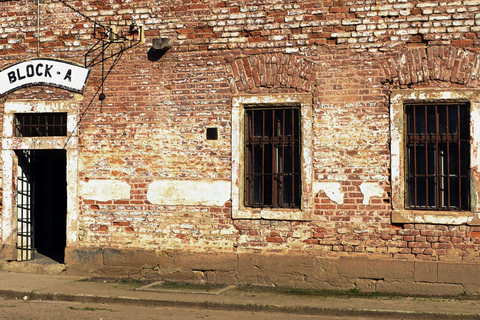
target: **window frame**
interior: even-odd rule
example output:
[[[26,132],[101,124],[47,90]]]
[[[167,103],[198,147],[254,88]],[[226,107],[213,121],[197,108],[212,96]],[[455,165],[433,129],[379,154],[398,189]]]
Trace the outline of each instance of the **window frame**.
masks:
[[[313,215],[313,199],[312,184],[313,180],[312,157],[313,134],[312,105],[312,94],[274,94],[270,95],[241,95],[232,97],[232,219],[256,219],[289,220],[307,221],[312,219]],[[245,117],[245,109],[251,107],[268,107],[270,106],[274,107],[291,106],[297,106],[300,110],[300,143],[301,153],[300,157],[301,163],[300,169],[301,179],[301,199],[300,208],[275,208],[265,207],[261,208],[245,207],[245,129],[244,125]]]
[[[474,187],[480,185],[480,159],[479,155],[480,131],[480,92],[469,90],[420,90],[409,89],[392,91],[390,98],[391,167],[391,171],[392,223],[425,223],[459,225],[463,224],[474,225],[480,225],[480,209],[478,201],[479,192]],[[406,149],[406,121],[405,106],[409,104],[426,104],[429,103],[440,103],[444,104],[465,103],[470,104],[470,153],[470,177],[470,211],[421,210],[415,209],[407,209],[406,204]]]

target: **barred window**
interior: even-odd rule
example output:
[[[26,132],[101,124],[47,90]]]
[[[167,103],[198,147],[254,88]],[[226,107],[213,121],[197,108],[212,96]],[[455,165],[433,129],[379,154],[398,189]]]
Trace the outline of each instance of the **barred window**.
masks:
[[[15,137],[30,137],[63,136],[67,136],[67,113],[20,113],[15,115],[14,121],[15,125]]]
[[[245,108],[245,127],[245,206],[256,208],[301,208],[301,184],[300,111],[300,107],[283,107]]]
[[[405,206],[409,209],[424,210],[452,210],[461,211],[470,210],[470,183],[469,179],[470,157],[470,133],[469,104],[464,103],[460,104],[411,104],[405,106],[406,118],[406,188]]]

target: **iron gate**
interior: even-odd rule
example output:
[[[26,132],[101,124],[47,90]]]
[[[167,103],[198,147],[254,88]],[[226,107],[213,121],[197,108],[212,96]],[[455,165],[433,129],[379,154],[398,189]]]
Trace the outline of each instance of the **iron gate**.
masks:
[[[33,153],[29,150],[21,150],[17,152],[18,161],[17,176],[17,260],[22,261],[33,260],[34,258],[33,218],[32,210],[33,206],[33,188],[32,169]]]

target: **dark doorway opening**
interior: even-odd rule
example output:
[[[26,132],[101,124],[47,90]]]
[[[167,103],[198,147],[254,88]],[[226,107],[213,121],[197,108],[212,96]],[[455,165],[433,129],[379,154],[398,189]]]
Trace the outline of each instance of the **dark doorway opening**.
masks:
[[[24,177],[19,176],[19,182],[22,177],[22,184],[26,184],[29,191],[29,199],[20,201],[17,197],[18,226],[19,240],[21,235],[27,235],[32,238],[18,242],[32,243],[33,247],[33,255],[20,254],[22,260],[29,260],[34,258],[34,252],[48,257],[60,263],[64,263],[64,254],[66,243],[67,192],[66,183],[66,150],[21,150],[17,151],[19,170]],[[17,244],[21,253],[22,251],[21,244]],[[27,208],[29,212],[19,213]],[[20,185],[17,194],[21,194]],[[22,209],[18,206],[22,202]],[[26,215],[30,219],[25,219]]]

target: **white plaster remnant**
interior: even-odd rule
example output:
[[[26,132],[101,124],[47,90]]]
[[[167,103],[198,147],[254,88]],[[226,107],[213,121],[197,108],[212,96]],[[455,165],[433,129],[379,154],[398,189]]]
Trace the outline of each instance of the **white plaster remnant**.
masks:
[[[378,183],[376,182],[363,182],[360,186],[360,190],[364,197],[363,199],[363,203],[364,205],[368,205],[371,197],[382,197],[384,193],[384,189],[380,187]]]
[[[460,216],[460,217],[449,216],[445,216],[433,215],[425,214],[423,215],[415,215],[415,219],[414,219],[413,223],[430,223],[439,224],[454,225],[458,225],[465,224],[473,220],[473,217]]]
[[[3,208],[2,223],[3,221],[2,230],[2,243],[14,243],[13,225],[15,217],[14,218],[15,207],[14,203],[15,201],[13,169],[14,163],[14,151],[10,150],[3,150],[1,154],[2,154],[3,167]]]
[[[130,199],[130,192],[131,188],[129,184],[123,181],[113,180],[93,180],[93,179],[86,182],[80,180],[80,190],[79,194],[85,199],[99,201],[105,201],[125,199]]]
[[[158,180],[151,183],[148,188],[147,196],[147,200],[153,204],[166,205],[194,205],[217,206],[222,206],[231,199],[231,181],[205,181],[183,180]]]
[[[338,182],[316,182],[313,184],[313,188],[315,192],[315,194],[321,191],[324,191],[327,197],[331,200],[335,202],[340,205],[343,204],[344,200],[344,194],[341,190],[341,184]]]
[[[76,148],[67,149],[67,245],[73,245],[77,242],[78,234],[78,214],[79,210],[78,205],[78,160],[78,156],[77,141],[75,136],[74,147]]]

